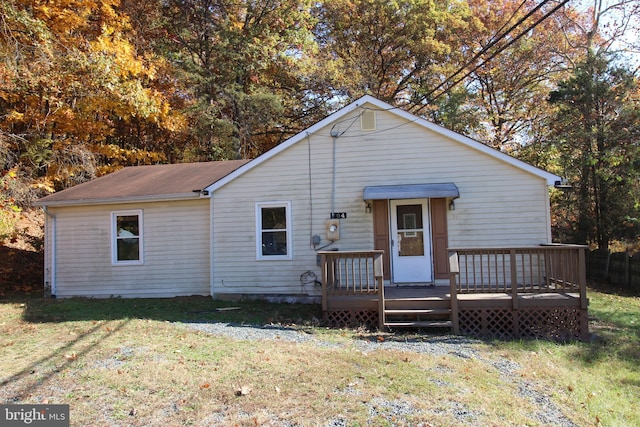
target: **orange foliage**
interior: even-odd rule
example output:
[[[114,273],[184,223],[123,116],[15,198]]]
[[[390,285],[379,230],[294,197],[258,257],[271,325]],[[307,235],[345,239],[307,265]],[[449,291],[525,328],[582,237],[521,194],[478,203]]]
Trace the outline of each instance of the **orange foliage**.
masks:
[[[0,54],[13,60],[0,62],[0,131],[9,136],[15,151],[29,153],[22,163],[36,167],[32,173],[38,175],[45,165],[54,180],[65,182],[79,170],[84,170],[83,179],[92,177],[98,162],[103,165],[130,161],[136,164],[140,162],[139,155],[110,158],[102,153],[92,156],[78,155],[104,143],[135,147],[141,138],[151,138],[159,132],[169,134],[183,131],[186,122],[170,105],[170,100],[157,82],[158,74],[155,62],[163,62],[150,52],[139,52],[130,40],[134,33],[127,16],[119,11],[120,1],[63,0],[51,1],[12,0],[0,6],[0,14],[4,15],[4,30],[0,35]],[[70,151],[78,162],[59,161]],[[156,161],[165,157],[161,154],[148,155]],[[135,127],[135,132],[125,129]]]

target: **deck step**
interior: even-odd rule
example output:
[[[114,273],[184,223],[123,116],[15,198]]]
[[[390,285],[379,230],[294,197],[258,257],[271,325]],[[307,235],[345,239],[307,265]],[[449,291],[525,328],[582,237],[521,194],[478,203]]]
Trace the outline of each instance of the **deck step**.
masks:
[[[438,327],[447,328],[451,328],[453,325],[452,321],[445,321],[444,320],[440,321],[388,321],[383,324],[388,327],[429,327],[434,328]]]
[[[413,300],[409,301],[385,300],[385,309],[390,310],[426,310],[449,309],[451,305],[449,301],[444,300],[436,301],[425,301]]]
[[[385,309],[385,315],[414,315],[423,314],[442,315],[446,315],[451,313],[451,309]]]

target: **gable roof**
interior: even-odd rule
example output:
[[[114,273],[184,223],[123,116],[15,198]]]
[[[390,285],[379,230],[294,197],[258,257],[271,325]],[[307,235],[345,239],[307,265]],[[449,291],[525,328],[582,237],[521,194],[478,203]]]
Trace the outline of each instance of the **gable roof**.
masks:
[[[231,160],[211,162],[137,166],[127,167],[85,183],[83,183],[39,199],[35,204],[39,206],[101,204],[115,202],[169,200],[191,198],[199,198],[204,189],[250,161],[248,160]]]
[[[387,111],[417,125],[497,159],[545,180],[550,187],[562,179],[560,177],[529,164],[479,142],[398,108],[369,95],[366,95],[346,106],[305,130],[297,134],[265,153],[255,159],[249,164],[244,165],[223,178],[217,181],[207,188],[208,192],[213,192],[244,173],[318,131],[334,122],[338,122],[344,117],[365,104],[370,104],[377,109]]]

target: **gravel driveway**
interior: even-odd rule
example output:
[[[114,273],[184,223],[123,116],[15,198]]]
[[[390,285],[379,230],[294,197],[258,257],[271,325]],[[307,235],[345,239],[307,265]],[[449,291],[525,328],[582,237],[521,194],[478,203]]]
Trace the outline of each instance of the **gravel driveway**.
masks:
[[[473,346],[481,341],[465,337],[446,335],[436,336],[428,335],[417,339],[373,341],[367,340],[354,340],[352,344],[361,348],[362,352],[371,352],[382,349],[428,354],[436,356],[450,356],[464,358],[471,358],[481,361],[494,370],[503,382],[517,385],[520,395],[530,401],[538,410],[530,416],[541,424],[547,426],[573,427],[577,425],[561,413],[558,406],[554,404],[550,397],[537,391],[534,383],[517,374],[520,364],[501,357],[495,360],[490,360],[482,356]],[[194,323],[179,323],[178,325],[210,334],[224,336],[242,340],[274,340],[298,343],[311,343],[324,347],[339,347],[344,345],[321,340],[313,335],[297,329],[279,326],[260,326],[223,323]],[[411,414],[412,408],[405,402],[379,399],[369,403],[369,410],[372,415],[384,415],[389,419],[402,420],[404,415]],[[461,405],[452,403],[450,410],[452,415],[463,425],[477,425],[473,422],[478,419],[477,415]],[[327,427],[347,426],[347,420],[337,419],[327,424]]]

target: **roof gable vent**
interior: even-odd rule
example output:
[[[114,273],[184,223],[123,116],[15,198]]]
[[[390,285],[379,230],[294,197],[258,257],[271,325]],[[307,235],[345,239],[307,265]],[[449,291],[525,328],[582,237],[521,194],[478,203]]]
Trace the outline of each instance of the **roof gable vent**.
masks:
[[[371,131],[376,130],[376,110],[366,109],[361,113],[361,131]]]

